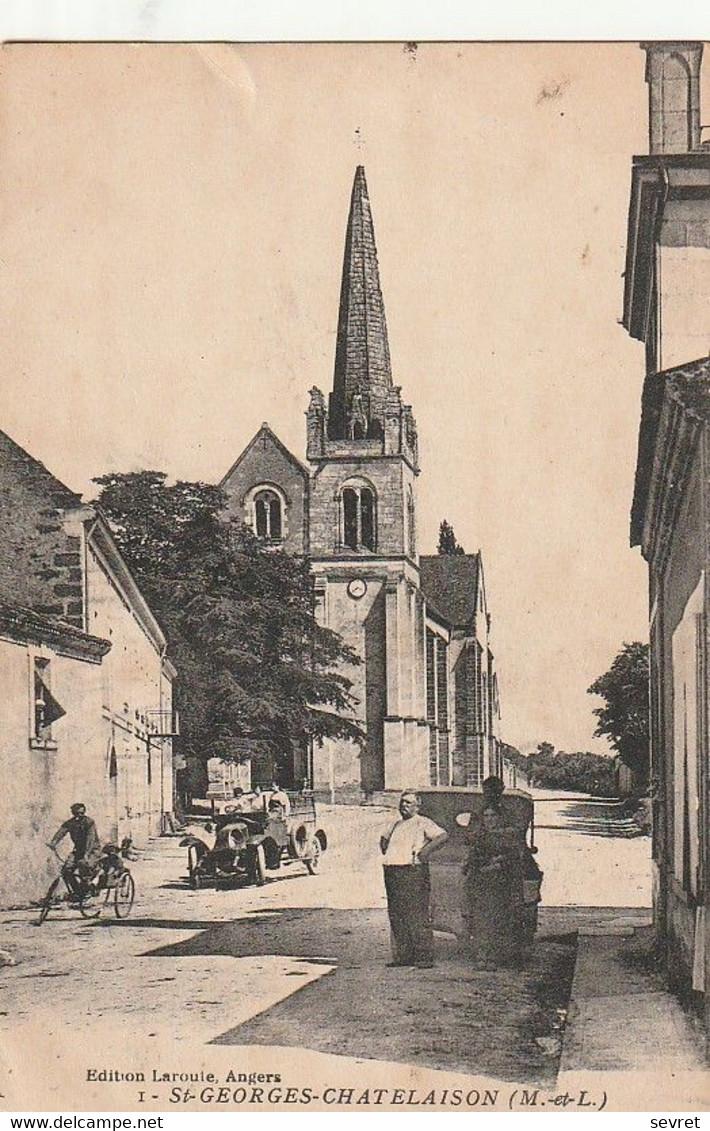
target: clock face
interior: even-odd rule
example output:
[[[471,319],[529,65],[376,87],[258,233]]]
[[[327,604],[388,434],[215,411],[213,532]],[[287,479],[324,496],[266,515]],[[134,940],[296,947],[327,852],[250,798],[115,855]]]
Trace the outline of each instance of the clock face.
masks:
[[[362,578],[355,578],[348,583],[347,590],[349,596],[355,599],[359,599],[363,597],[367,590],[367,584]]]

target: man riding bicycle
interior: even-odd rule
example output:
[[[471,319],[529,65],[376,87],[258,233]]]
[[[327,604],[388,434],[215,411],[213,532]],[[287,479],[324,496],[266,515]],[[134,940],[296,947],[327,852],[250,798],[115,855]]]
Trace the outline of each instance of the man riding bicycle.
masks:
[[[86,813],[86,807],[81,803],[76,803],[71,806],[72,817],[63,823],[47,846],[54,850],[66,835],[70,836],[73,846],[73,851],[67,858],[62,867],[62,875],[71,897],[76,901],[80,900],[84,889],[94,875],[101,856],[101,843],[95,822]]]

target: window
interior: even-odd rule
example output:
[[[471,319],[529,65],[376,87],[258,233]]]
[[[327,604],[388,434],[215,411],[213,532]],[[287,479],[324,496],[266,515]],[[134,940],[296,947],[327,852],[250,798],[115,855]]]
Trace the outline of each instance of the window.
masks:
[[[39,657],[35,657],[33,668],[33,738],[40,742],[48,742],[52,740],[52,724],[66,713],[52,694],[50,686],[51,680],[51,668],[49,659]]]
[[[367,486],[353,485],[343,488],[341,500],[343,544],[353,550],[366,549],[374,552],[376,546],[375,500],[373,491]]]
[[[265,489],[258,492],[254,498],[254,526],[255,532],[258,537],[273,541],[279,541],[282,537],[282,506],[280,497],[272,490]]]

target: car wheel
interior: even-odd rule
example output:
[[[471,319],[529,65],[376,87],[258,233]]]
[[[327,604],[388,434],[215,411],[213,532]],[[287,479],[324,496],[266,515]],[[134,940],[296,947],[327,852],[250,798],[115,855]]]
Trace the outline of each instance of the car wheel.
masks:
[[[308,855],[309,847],[309,842],[308,833],[305,825],[301,824],[295,830],[291,832],[289,840],[289,850],[292,857],[298,859],[303,859]]]
[[[45,921],[52,907],[55,896],[61,882],[61,876],[55,879],[50,886],[41,906],[38,923],[41,925]]]

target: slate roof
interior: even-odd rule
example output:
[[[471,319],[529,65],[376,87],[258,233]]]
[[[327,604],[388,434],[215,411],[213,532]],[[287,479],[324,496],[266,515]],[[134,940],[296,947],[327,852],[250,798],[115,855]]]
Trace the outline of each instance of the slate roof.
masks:
[[[271,428],[268,423],[264,422],[219,483],[220,488],[224,488],[236,470],[261,437],[267,436],[281,454],[292,464],[306,481],[310,475],[307,469],[296,456],[294,456]]]
[[[428,603],[432,604],[436,612],[454,627],[466,627],[470,625],[475,615],[478,605],[479,586],[481,581],[481,554],[433,555],[420,557],[420,572],[421,586]]]
[[[346,434],[346,418],[353,393],[358,392],[373,404],[382,402],[392,387],[392,377],[386,318],[381,289],[373,222],[364,168],[357,166],[352,190],[344,253],[336,346],[333,391],[330,408],[330,422],[331,438],[343,438]]]
[[[39,460],[32,456],[5,432],[0,431],[0,449],[3,461],[16,466],[22,478],[41,485],[42,489],[49,493],[55,506],[62,508],[72,509],[82,505],[81,496],[72,491],[52,474]]]

